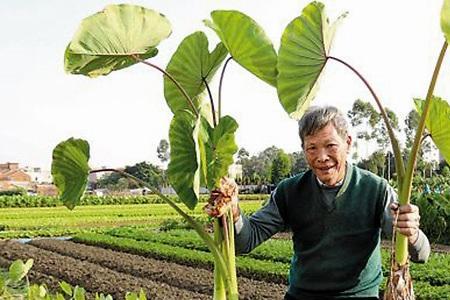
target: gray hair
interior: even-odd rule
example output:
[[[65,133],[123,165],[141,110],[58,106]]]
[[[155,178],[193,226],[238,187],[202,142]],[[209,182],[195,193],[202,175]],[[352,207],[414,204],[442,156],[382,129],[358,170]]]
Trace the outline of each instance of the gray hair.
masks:
[[[322,107],[316,106],[312,106],[307,110],[298,123],[299,129],[299,134],[303,147],[304,140],[306,136],[313,135],[326,126],[331,123],[335,128],[338,134],[344,139],[348,136],[348,123],[344,114],[335,107],[333,106],[326,106]]]

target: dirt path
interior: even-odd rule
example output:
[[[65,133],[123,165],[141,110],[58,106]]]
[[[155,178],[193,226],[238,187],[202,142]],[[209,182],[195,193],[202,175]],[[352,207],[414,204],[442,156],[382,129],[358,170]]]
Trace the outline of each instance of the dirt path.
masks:
[[[124,291],[134,291],[138,282],[144,282],[148,285],[138,284],[149,291],[155,284],[159,287],[166,286],[176,290],[167,299],[211,299],[213,278],[212,272],[204,269],[190,267],[169,262],[111,250],[65,241],[43,239],[34,241],[29,245],[18,245],[14,243],[14,247],[6,253],[0,242],[0,255],[4,257],[13,257],[17,251],[29,256],[35,255],[41,259],[40,255],[61,260],[62,264],[68,264],[69,269],[78,264],[82,269],[86,265],[108,271],[110,277],[100,280],[100,276],[89,276],[89,272],[84,272],[82,276],[75,276],[78,271],[74,270],[74,274],[55,271],[53,266],[43,273],[53,273],[57,277],[73,284],[83,285],[83,280],[99,282],[83,286],[91,291],[102,291],[112,294],[115,299],[122,299]],[[285,285],[271,283],[240,277],[239,281],[240,299],[282,299],[286,289]],[[175,294],[179,291],[193,293],[193,295]],[[46,261],[42,261],[36,268],[42,268]],[[151,299],[164,299],[164,296],[158,294],[158,298]],[[194,297],[199,294],[201,298]],[[77,277],[82,282],[77,282]],[[8,250],[12,247],[8,246]]]

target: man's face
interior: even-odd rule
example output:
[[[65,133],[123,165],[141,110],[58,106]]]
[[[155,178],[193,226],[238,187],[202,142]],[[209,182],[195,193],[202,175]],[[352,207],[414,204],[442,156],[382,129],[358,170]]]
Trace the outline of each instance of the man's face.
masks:
[[[352,140],[350,136],[348,136],[344,139],[338,134],[333,124],[329,124],[312,135],[306,136],[303,142],[303,146],[306,158],[310,167],[319,180],[329,186],[333,186],[344,178],[345,174],[345,164]]]

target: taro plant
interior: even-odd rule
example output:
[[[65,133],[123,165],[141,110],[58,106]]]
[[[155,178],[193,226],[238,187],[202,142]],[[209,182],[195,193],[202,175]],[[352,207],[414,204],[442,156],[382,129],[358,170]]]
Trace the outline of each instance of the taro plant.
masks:
[[[137,5],[109,5],[102,11],[84,19],[65,51],[65,68],[68,73],[85,75],[91,77],[103,75],[140,63],[162,73],[164,80],[164,97],[173,115],[169,131],[170,149],[170,161],[168,167],[168,178],[180,199],[190,210],[198,204],[200,186],[207,187],[211,192],[211,201],[205,208],[216,213],[213,238],[185,211],[151,185],[122,171],[111,169],[92,170],[89,166],[89,144],[85,140],[72,138],[58,144],[53,151],[52,174],[63,203],[71,209],[78,205],[86,187],[88,174],[105,171],[116,172],[148,188],[175,209],[202,238],[212,253],[215,261],[214,276],[214,299],[238,299],[234,244],[234,229],[229,202],[234,191],[231,186],[224,185],[221,179],[227,175],[228,169],[233,162],[233,155],[237,150],[235,135],[238,125],[232,117],[221,115],[221,94],[225,69],[228,63],[232,59],[262,80],[275,86],[277,55],[271,43],[259,25],[249,17],[237,11],[215,11],[211,13],[211,19],[204,23],[216,32],[221,40],[210,53],[206,35],[200,31],[191,34],[182,40],[165,69],[147,60],[158,53],[157,45],[171,34],[171,25],[165,16],[155,11]],[[213,97],[210,82],[226,58],[220,77],[217,102]]]
[[[394,154],[397,173],[399,204],[405,204],[410,203],[413,175],[417,158],[417,154],[422,142],[425,125],[432,139],[446,160],[450,162],[450,107],[447,102],[433,96],[434,89],[450,36],[450,0],[445,0],[441,13],[441,28],[446,38],[441,49],[424,101],[417,101],[416,106],[421,116],[412,149],[406,167],[403,163],[399,143],[395,135],[386,112],[373,88],[361,74],[347,62],[330,54],[331,44],[336,27],[345,15],[344,13],[335,23],[330,25],[324,11],[324,4],[317,2],[313,2],[305,7],[301,15],[290,23],[286,28],[282,36],[277,65],[278,74],[277,81],[277,90],[281,104],[289,115],[294,118],[300,118],[311,102],[317,89],[317,84],[324,68],[330,60],[342,64],[357,75],[369,90],[376,102],[386,125]],[[391,273],[386,288],[385,299],[415,299],[409,273],[408,254],[407,250],[408,242],[406,237],[398,233],[395,240],[395,254],[392,259]]]
[[[22,296],[27,293],[26,287],[30,284],[29,283],[27,275],[33,264],[33,260],[29,259],[25,264],[22,260],[17,260],[12,263],[9,267],[8,271],[0,274],[0,299],[16,299]],[[25,279],[27,283],[23,283],[23,279]]]
[[[186,37],[180,44],[165,70],[149,61],[158,51],[156,46],[171,34],[170,22],[164,16],[152,10],[132,5],[111,5],[104,10],[84,20],[66,50],[65,57],[66,72],[94,77],[125,68],[137,63],[142,63],[164,74],[164,97],[173,114],[169,132],[171,155],[168,170],[169,181],[184,204],[191,209],[197,205],[200,186],[206,186],[211,192],[211,202],[206,209],[215,211],[218,217],[214,222],[214,238],[210,237],[192,218],[172,201],[150,185],[119,170],[91,170],[88,165],[89,146],[86,141],[72,138],[57,145],[53,153],[52,173],[63,202],[71,209],[78,204],[86,186],[88,174],[103,171],[114,171],[134,180],[147,187],[174,208],[197,232],[207,244],[215,259],[214,299],[237,299],[238,295],[234,256],[234,245],[232,217],[227,204],[235,191],[222,184],[221,178],[227,174],[227,170],[237,149],[233,138],[238,126],[233,117],[221,115],[221,94],[225,70],[228,63],[232,59],[262,80],[277,88],[279,99],[283,107],[292,118],[299,119],[313,100],[323,69],[330,60],[343,64],[361,79],[375,99],[387,128],[395,157],[400,205],[410,202],[413,172],[424,129],[426,125],[432,138],[446,159],[450,161],[450,124],[448,103],[433,97],[433,91],[447,45],[445,41],[438,59],[425,100],[417,103],[421,118],[407,166],[403,162],[399,145],[386,112],[374,90],[363,76],[347,62],[330,54],[333,36],[339,23],[347,14],[343,15],[330,25],[321,2],[313,2],[305,7],[301,15],[288,24],[282,36],[278,57],[271,43],[259,25],[249,17],[237,11],[213,11],[210,19],[203,22],[215,31],[221,42],[210,52],[208,48],[208,41],[204,33],[196,32]],[[398,235],[391,273],[387,288],[386,299],[414,299],[410,280],[406,237]],[[445,0],[441,16],[441,26],[446,38],[450,39],[450,0]],[[226,58],[221,73],[216,102],[210,87],[211,80]]]
[[[78,286],[73,287],[73,286],[63,281],[59,282],[59,286],[62,292],[50,293],[45,284],[30,284],[28,277],[28,275],[33,264],[33,259],[28,259],[25,263],[19,259],[11,263],[7,272],[3,273],[0,273],[0,299],[9,300],[25,299],[32,300],[83,300],[87,299],[85,289]],[[145,293],[141,290],[139,294],[127,292],[125,296],[125,300],[147,300]],[[95,300],[113,300],[113,296],[95,293]]]

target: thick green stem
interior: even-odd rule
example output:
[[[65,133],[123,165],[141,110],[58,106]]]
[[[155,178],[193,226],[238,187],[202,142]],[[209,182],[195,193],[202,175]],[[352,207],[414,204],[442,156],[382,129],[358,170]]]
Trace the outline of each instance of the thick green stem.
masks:
[[[398,141],[395,136],[394,132],[386,112],[379,99],[373,89],[365,78],[355,69],[351,65],[340,59],[330,56],[327,57],[327,58],[335,60],[341,63],[347,67],[355,73],[363,82],[369,90],[376,102],[386,126],[391,141],[392,147],[394,153],[396,170],[398,179],[399,186],[399,190],[402,191],[402,180],[404,176],[405,172],[405,168],[403,162],[401,151]]]
[[[215,263],[214,266],[214,290],[213,299],[216,300],[226,300],[226,288],[224,283],[223,276],[220,272],[217,263]],[[218,219],[215,219],[213,224],[214,228],[214,242],[218,245],[219,245],[220,250],[223,250],[221,246],[222,246],[223,237],[220,224]]]
[[[220,221],[222,226],[223,236],[223,253],[225,258],[228,258],[229,256],[229,246],[230,248],[229,234],[226,214],[225,214],[220,217]]]
[[[447,47],[447,42],[444,42],[434,70],[432,78],[428,88],[424,108],[419,122],[411,152],[409,157],[404,181],[406,185],[403,193],[400,198],[400,203],[405,204],[409,201],[411,193],[412,183],[413,174],[417,158],[417,156],[422,140],[422,136],[424,131],[426,120],[430,106],[435,86]]]
[[[202,227],[202,226],[180,208],[171,200],[166,196],[159,192],[159,190],[142,180],[123,171],[114,169],[100,169],[98,170],[91,170],[90,173],[107,172],[116,172],[120,174],[125,177],[129,178],[137,183],[150,189],[150,191],[157,195],[168,204],[178,212],[187,222],[199,235],[204,241],[211,252],[214,258],[215,263],[217,264],[218,270],[222,275],[224,279],[226,286],[230,286],[231,284],[230,277],[225,260],[220,251],[220,250],[214,242],[214,241],[210,236]]]
[[[222,253],[227,263],[228,271],[230,277],[229,279],[231,284],[226,287],[227,296],[229,300],[238,300],[238,296],[237,283],[235,262],[234,243],[231,239],[232,237],[234,240],[234,234],[231,238],[230,233],[231,235],[229,223],[228,212],[219,218],[221,225],[221,229],[220,227],[221,233],[223,238],[221,242],[222,248]],[[233,247],[230,246],[232,242]]]
[[[416,133],[413,146],[409,157],[403,184],[402,183],[403,188],[400,192],[399,202],[402,205],[409,203],[411,195],[413,175],[416,163],[418,152],[420,148],[426,121],[438,75],[447,49],[447,42],[445,42],[441,49],[428,89],[424,107]],[[396,262],[403,266],[407,261],[408,253],[407,249],[408,245],[407,238],[399,233],[396,244]]]
[[[231,285],[229,289],[231,294],[229,299],[235,299],[237,300],[239,295],[237,278],[236,269],[235,250],[234,235],[234,230],[233,213],[231,209],[229,209],[227,218],[227,222],[229,238],[229,243],[228,260],[227,258],[228,265],[228,269],[230,276]]]

